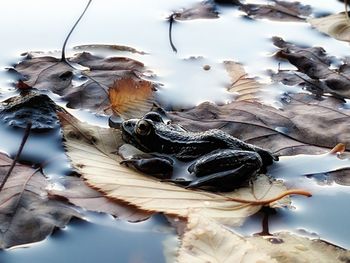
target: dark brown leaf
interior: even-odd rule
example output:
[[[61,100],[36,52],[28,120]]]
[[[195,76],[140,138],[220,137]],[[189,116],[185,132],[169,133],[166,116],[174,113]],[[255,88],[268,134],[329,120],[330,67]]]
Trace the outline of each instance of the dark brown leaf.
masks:
[[[317,100],[312,96],[304,94],[298,94],[294,95],[286,95],[282,98],[283,108],[278,109],[255,102],[245,101],[235,101],[229,104],[220,106],[208,103],[204,103],[192,109],[182,112],[174,112],[169,115],[172,120],[176,123],[181,123],[186,129],[194,131],[201,131],[216,128],[221,129],[236,137],[250,143],[258,145],[281,155],[293,155],[302,153],[307,154],[314,154],[327,152],[340,142],[346,144],[348,151],[350,148],[350,126],[349,122],[350,110],[346,109],[341,109],[342,103],[338,100],[333,98],[329,98],[322,100]]]
[[[253,18],[257,18],[259,19],[264,18],[272,20],[283,21],[304,21],[307,16],[311,14],[311,7],[308,5],[303,5],[299,2],[293,2],[273,0],[273,4],[243,4],[240,6],[240,10],[244,11],[249,17]]]
[[[306,48],[287,42],[280,38],[274,36],[273,41],[276,46],[280,48],[277,55],[279,57],[287,60],[299,70],[280,70],[276,73],[272,73],[273,80],[281,82],[287,85],[301,85],[310,91],[316,94],[321,95],[329,93],[338,98],[350,98],[350,72],[349,59],[347,58],[342,61],[336,60],[334,57],[328,56],[323,48],[319,47]],[[331,63],[335,63],[341,65],[336,69],[331,68]]]
[[[69,206],[59,201],[49,199],[46,189],[48,182],[41,172],[35,170],[28,166],[17,164],[11,174],[0,194],[0,220],[1,224],[0,233],[0,248],[7,248],[18,245],[35,242],[43,240],[46,236],[50,235],[55,228],[65,226],[73,216],[80,216],[77,212]],[[6,174],[12,162],[12,160],[3,154],[0,154],[0,180],[2,181]]]

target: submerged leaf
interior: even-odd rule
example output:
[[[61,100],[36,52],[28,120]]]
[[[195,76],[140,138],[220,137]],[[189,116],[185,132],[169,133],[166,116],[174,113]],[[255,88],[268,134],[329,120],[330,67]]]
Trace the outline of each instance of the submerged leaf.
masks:
[[[16,164],[10,176],[0,194],[0,219],[1,223],[0,236],[0,248],[8,248],[13,246],[36,242],[40,241],[47,237],[57,227],[64,227],[70,220],[74,216],[80,216],[77,212],[69,206],[61,202],[55,200],[51,200],[48,195],[46,189],[49,183],[40,171],[32,169],[31,167],[19,164]],[[12,160],[3,154],[0,154],[0,179],[3,180],[12,162]]]
[[[350,24],[349,20],[344,12],[337,14],[333,14],[328,16],[317,18],[309,18],[307,21],[314,27],[321,32],[326,34],[338,40],[350,42]]]
[[[257,200],[274,198],[286,190],[285,186],[279,181],[271,181],[265,176],[259,176],[252,187],[245,187],[229,193],[219,194],[186,189],[170,183],[160,181],[154,178],[144,175],[119,164],[120,157],[112,153],[122,144],[121,133],[117,130],[100,128],[79,122],[71,116],[60,114],[64,134],[67,153],[77,171],[82,174],[87,183],[105,194],[110,198],[129,203],[145,211],[152,211],[185,217],[191,212],[219,220],[231,225],[239,225],[248,216],[258,211],[262,206],[232,201],[231,198],[239,198],[253,201]],[[287,205],[289,200],[284,198],[279,202],[275,202],[271,205]]]

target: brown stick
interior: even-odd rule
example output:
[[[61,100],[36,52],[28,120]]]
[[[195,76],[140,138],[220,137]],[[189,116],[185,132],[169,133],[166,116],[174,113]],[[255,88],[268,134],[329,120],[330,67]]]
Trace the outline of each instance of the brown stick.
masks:
[[[309,197],[313,196],[312,195],[310,192],[300,189],[290,189],[273,198],[269,199],[261,200],[247,200],[243,199],[235,198],[228,197],[227,199],[230,201],[249,204],[254,205],[266,205],[279,200],[286,196],[291,195],[301,195]]]
[[[20,146],[14,159],[13,160],[12,164],[2,182],[0,186],[0,191],[2,190],[4,186],[16,164],[27,140],[30,133],[31,127],[32,127],[32,123],[30,122],[28,122],[26,127],[24,135],[21,142]]]

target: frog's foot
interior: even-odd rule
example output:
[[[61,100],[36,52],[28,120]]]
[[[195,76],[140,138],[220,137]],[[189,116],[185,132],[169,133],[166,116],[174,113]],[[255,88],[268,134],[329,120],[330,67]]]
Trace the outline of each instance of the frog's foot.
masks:
[[[171,176],[173,169],[174,161],[170,158],[156,156],[152,156],[152,157],[145,158],[135,157],[121,161],[121,164],[123,164],[129,167],[131,167],[143,173],[162,179],[169,179]]]

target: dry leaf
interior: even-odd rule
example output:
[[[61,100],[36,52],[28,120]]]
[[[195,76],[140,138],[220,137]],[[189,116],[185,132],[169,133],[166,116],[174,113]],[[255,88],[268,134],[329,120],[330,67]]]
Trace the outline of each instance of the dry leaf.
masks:
[[[227,90],[230,92],[237,93],[238,95],[235,99],[236,101],[247,100],[252,100],[256,99],[257,95],[258,92],[261,87],[261,84],[257,82],[254,78],[249,78],[242,65],[238,63],[231,61],[224,61],[224,64],[225,68],[231,79],[231,85],[229,89]]]
[[[350,110],[345,108],[342,102],[332,97],[318,100],[312,95],[302,94],[295,94],[293,95],[286,95],[281,98],[281,109],[277,109],[273,107],[265,105],[255,101],[235,101],[229,104],[219,106],[209,103],[203,103],[194,108],[180,112],[173,112],[168,115],[175,123],[180,124],[186,129],[190,131],[202,131],[210,129],[221,129],[235,137],[249,143],[257,145],[280,155],[311,154],[319,154],[329,152],[334,146],[340,142],[344,143],[349,151],[350,143],[350,129],[349,122]]]
[[[350,91],[349,87],[350,79],[350,72],[349,59],[347,58],[340,60],[328,55],[322,47],[301,47],[295,44],[285,41],[278,37],[274,37],[273,40],[274,45],[281,49],[277,52],[277,57],[287,60],[299,70],[279,70],[276,74],[272,74],[273,80],[282,82],[287,85],[301,85],[311,92],[319,96],[329,93],[338,98],[350,98]],[[331,66],[335,64],[341,65],[336,70]]]
[[[12,69],[18,73],[22,79],[21,86],[30,87],[42,90],[49,90],[63,97],[67,102],[67,106],[71,108],[78,108],[94,110],[99,113],[106,113],[104,109],[111,109],[108,96],[110,87],[118,80],[122,78],[131,78],[135,81],[141,81],[142,78],[146,71],[143,63],[126,57],[102,57],[93,55],[87,52],[82,52],[73,57],[66,59],[72,64],[85,68],[85,70],[77,70],[58,58],[46,56],[37,56],[30,54]],[[73,79],[78,80],[73,84]]]
[[[275,263],[279,262],[272,258],[262,249],[252,244],[248,241],[221,225],[207,218],[192,214],[188,220],[187,230],[183,236],[177,260],[178,263],[209,263],[230,263],[234,262],[247,263],[259,262],[260,263]]]
[[[332,262],[337,263],[350,262],[350,251],[341,248],[321,240],[317,239],[311,239],[283,232],[281,233],[276,233],[271,236],[264,237],[262,236],[249,237],[245,239],[253,245],[266,253],[278,262],[283,263],[299,263],[310,262],[327,263]]]
[[[49,198],[46,188],[49,184],[45,177],[40,171],[32,169],[30,166],[16,164],[9,178],[6,182],[0,194],[0,220],[1,224],[0,237],[0,248],[8,248],[13,246],[36,242],[40,241],[49,236],[56,227],[64,227],[70,220],[74,216],[80,217],[79,213],[69,206],[61,202]],[[0,181],[2,181],[13,161],[3,154],[0,154]]]
[[[286,190],[285,186],[279,181],[270,182],[266,176],[261,176],[253,183],[253,187],[242,188],[230,193],[218,194],[186,189],[173,184],[159,181],[151,177],[140,174],[119,164],[120,159],[117,155],[113,154],[122,143],[120,130],[100,128],[79,122],[70,115],[60,114],[61,123],[63,128],[67,153],[73,165],[89,185],[102,192],[108,197],[131,204],[145,211],[153,211],[186,217],[189,212],[195,212],[203,216],[214,218],[231,225],[239,225],[248,216],[258,211],[262,206],[232,202],[230,198],[240,198],[250,200],[270,199],[275,197]],[[288,205],[289,199],[281,199],[280,205]]]
[[[240,262],[244,263],[257,262],[301,263],[308,262],[320,262],[324,263],[333,262],[348,262],[350,259],[350,252],[317,239],[312,240],[304,237],[301,237],[287,233],[278,233],[271,236],[265,236],[243,237],[238,235],[214,221],[207,218],[201,217],[194,214],[189,216],[188,228],[184,235],[178,257],[177,262],[180,263],[205,263],[209,262],[222,263]]]
[[[152,107],[154,103],[154,90],[153,83],[145,80],[141,80],[133,78],[122,78],[117,80],[109,90],[109,99],[111,106],[112,111],[116,114],[119,115],[125,119],[136,118],[142,117],[145,113],[149,112]]]
[[[319,18],[309,18],[307,21],[314,27],[321,32],[326,34],[338,40],[350,42],[350,23],[347,17],[344,12],[343,13],[335,14]]]
[[[215,9],[215,5],[213,2],[209,1],[202,1],[204,2],[197,3],[192,6],[192,7],[180,10],[181,11],[175,11],[172,15],[174,19],[179,20],[183,20],[204,19],[217,18],[219,17],[218,13]]]
[[[284,21],[304,21],[306,16],[311,15],[311,7],[308,5],[303,5],[299,2],[294,2],[274,0],[272,4],[241,4],[240,9],[241,10],[247,13],[248,16],[254,18],[266,18],[271,20]]]
[[[83,179],[78,177],[70,176],[65,176],[60,182],[64,188],[52,188],[47,190],[50,195],[62,197],[66,198],[69,202],[75,205],[83,208],[87,210],[111,214],[119,219],[127,220],[131,222],[135,222],[142,221],[150,217],[151,213],[140,212],[140,210],[131,207],[124,204],[119,204],[105,197],[99,192],[87,186]]]

